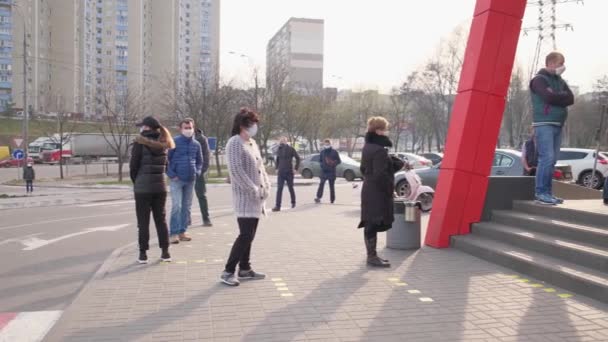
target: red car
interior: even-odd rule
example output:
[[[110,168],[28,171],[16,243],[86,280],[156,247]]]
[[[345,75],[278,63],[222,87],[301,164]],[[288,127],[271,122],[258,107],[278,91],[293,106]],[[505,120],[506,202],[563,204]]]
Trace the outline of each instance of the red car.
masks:
[[[14,159],[10,158],[12,159],[7,159],[0,161],[0,167],[4,168],[17,167],[22,167],[24,162],[24,160],[20,160]],[[28,162],[33,164],[33,159],[30,157],[28,157]]]

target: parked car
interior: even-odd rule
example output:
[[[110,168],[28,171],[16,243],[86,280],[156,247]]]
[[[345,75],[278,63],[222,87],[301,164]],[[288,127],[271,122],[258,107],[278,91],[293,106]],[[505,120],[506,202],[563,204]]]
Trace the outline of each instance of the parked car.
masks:
[[[592,149],[566,148],[561,148],[558,163],[568,164],[572,166],[573,178],[577,184],[587,187],[591,185],[595,189],[601,189],[603,186],[605,177],[608,177],[608,155],[601,151],[597,157],[597,167],[595,176],[592,175],[593,171],[594,161],[596,157],[596,151]]]
[[[502,149],[498,149],[495,153],[491,172],[491,176],[523,176],[523,164],[521,158],[521,152],[514,150]],[[436,188],[441,167],[441,163],[430,168],[418,169],[416,172],[422,180],[422,184],[429,186],[434,189]],[[395,173],[395,190],[398,195],[405,196],[409,194],[409,186],[405,179],[404,172]],[[554,173],[554,179],[562,181],[570,181],[573,179],[570,165],[558,164]]]
[[[25,161],[23,160],[19,160],[11,158],[9,159],[7,159],[0,161],[0,167],[4,168],[17,167],[22,167]],[[28,161],[29,163],[33,163],[33,159],[30,157],[28,157]]]
[[[346,155],[340,154],[340,156],[342,163],[337,166],[337,176],[344,178],[348,181],[352,181],[363,178],[360,168],[360,163],[354,160]],[[320,159],[320,154],[313,154],[302,160],[299,171],[303,178],[310,179],[314,177],[320,177],[321,172]]]
[[[419,155],[421,156],[428,159],[429,160],[434,164],[432,165],[436,165],[442,162],[444,155],[443,153],[437,152],[433,152],[429,153],[424,153]]]
[[[422,156],[411,153],[403,152],[397,152],[393,154],[405,162],[409,163],[414,169],[418,169],[430,167],[434,164],[433,163],[432,161]]]

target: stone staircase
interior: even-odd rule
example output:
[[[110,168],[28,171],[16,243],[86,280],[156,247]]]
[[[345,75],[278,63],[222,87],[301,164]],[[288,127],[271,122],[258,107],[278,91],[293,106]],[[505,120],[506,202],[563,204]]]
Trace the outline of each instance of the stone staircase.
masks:
[[[608,211],[600,212],[593,212],[570,209],[561,206],[555,207],[544,206],[527,201],[514,201],[512,210],[493,210],[491,221],[473,224],[471,235],[452,237],[452,246],[470,254],[565,289],[603,302],[608,303]]]

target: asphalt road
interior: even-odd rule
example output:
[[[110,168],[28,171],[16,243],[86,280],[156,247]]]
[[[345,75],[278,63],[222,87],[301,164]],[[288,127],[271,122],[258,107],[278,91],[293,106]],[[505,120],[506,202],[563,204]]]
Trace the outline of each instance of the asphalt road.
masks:
[[[133,202],[128,189],[112,195],[116,199],[68,206],[60,206],[20,209],[0,210],[0,312],[13,312],[55,310],[62,310],[69,304],[99,267],[114,250],[137,240],[137,232]],[[212,217],[233,216],[230,187],[224,186],[209,186],[208,193]],[[337,205],[341,203],[351,205],[358,202],[358,189],[353,189],[350,184],[341,183],[337,185],[338,197]],[[301,186],[296,188],[299,204],[312,203],[317,186]],[[193,204],[193,229],[214,229],[200,227],[201,218],[196,199]],[[149,256],[153,259],[160,252],[152,246]],[[155,229],[151,227],[151,244],[156,241]],[[287,190],[284,194],[285,203],[289,203]],[[267,206],[272,207],[274,195]],[[73,195],[83,196],[82,190]],[[166,211],[170,210],[169,202]]]

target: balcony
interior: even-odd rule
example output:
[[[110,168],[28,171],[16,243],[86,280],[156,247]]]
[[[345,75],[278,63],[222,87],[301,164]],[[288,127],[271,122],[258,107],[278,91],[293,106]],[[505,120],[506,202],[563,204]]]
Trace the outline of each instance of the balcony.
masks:
[[[127,65],[121,64],[117,64],[115,67],[116,71],[122,71],[126,72],[128,68]]]
[[[0,89],[12,89],[12,82],[8,81],[4,82],[0,81]]]

